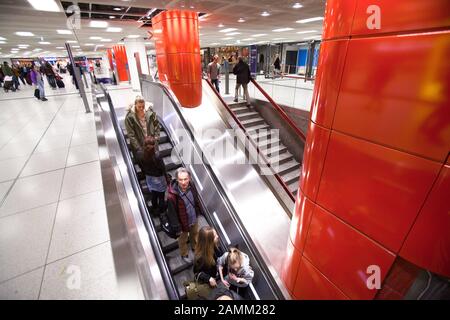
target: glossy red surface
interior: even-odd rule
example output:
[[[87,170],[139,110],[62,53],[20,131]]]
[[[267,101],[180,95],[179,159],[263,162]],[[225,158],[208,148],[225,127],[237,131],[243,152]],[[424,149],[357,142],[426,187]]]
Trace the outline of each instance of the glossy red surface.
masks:
[[[319,188],[319,184],[324,164],[330,134],[330,130],[324,128],[317,125],[310,121],[309,129],[307,134],[307,138],[304,151],[304,159],[301,171],[300,188],[310,200],[315,201],[316,199]]]
[[[450,88],[450,31],[420,35],[380,37],[368,39],[355,39],[351,41],[348,48],[347,59],[335,114],[333,129],[401,150],[443,162],[448,154],[450,143],[450,97],[448,93]]]
[[[128,69],[128,63],[125,46],[123,45],[115,45],[114,47],[113,45],[114,58],[116,65],[118,76],[118,80],[121,81],[129,81],[127,67]]]
[[[323,28],[323,32],[322,39],[328,39],[341,37],[345,37],[350,35],[353,19],[356,7],[357,0],[328,0],[326,6],[324,23]]]
[[[446,277],[450,279],[450,180],[450,166],[444,166],[428,198],[404,244],[400,253],[401,256],[411,262],[425,269]]]
[[[327,154],[327,159],[321,180],[317,203],[333,213],[362,232],[385,246],[394,252],[398,252],[432,185],[438,174],[441,167],[439,163],[424,159],[332,131]]]
[[[411,31],[444,27],[448,27],[449,23],[450,1],[446,0],[434,0],[430,1],[418,0],[379,0],[375,1],[371,0],[358,0],[357,7],[352,29],[352,35],[360,35],[385,33]],[[377,5],[380,9],[380,29],[369,29],[367,23],[374,11],[367,12],[370,5]]]
[[[323,209],[317,206],[314,212],[307,240],[304,254],[316,268],[322,272],[325,276],[351,299],[371,299],[376,295],[376,290],[367,288],[367,280],[371,273],[367,273],[368,267],[374,265],[379,266],[380,270],[380,280],[382,282],[395,258],[394,254],[391,253],[364,235],[345,223]]]
[[[302,300],[348,300],[348,297],[343,293],[331,282],[305,258],[302,258],[296,284],[294,291],[294,298]]]
[[[313,97],[311,108],[311,120],[317,124],[321,125],[327,128],[331,128],[333,121],[343,72],[347,50],[349,40],[334,40],[332,41],[326,41],[321,43],[320,53]]]
[[[292,242],[298,251],[301,253],[303,252],[307,233],[313,213],[315,206],[315,204],[306,198],[300,189],[297,194],[297,197],[295,205],[294,213],[291,220],[290,233],[290,237]]]
[[[201,63],[198,26],[198,17],[196,12],[175,10],[168,10],[161,13],[152,19],[155,44],[158,65],[158,69],[161,81],[168,84],[177,97],[181,105],[185,107],[196,107],[200,105],[202,100],[201,79]]]
[[[283,263],[283,269],[281,274],[281,278],[286,287],[292,296],[294,290],[295,284],[302,255],[296,250],[294,246],[289,239],[288,241],[287,249],[285,259],[285,263]]]

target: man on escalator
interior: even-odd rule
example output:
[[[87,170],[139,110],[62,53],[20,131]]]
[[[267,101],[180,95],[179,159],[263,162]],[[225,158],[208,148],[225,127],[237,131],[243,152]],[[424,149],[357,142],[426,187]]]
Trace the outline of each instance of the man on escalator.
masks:
[[[238,102],[238,94],[241,84],[244,90],[244,94],[246,99],[246,103],[247,107],[250,107],[250,98],[248,90],[248,83],[250,82],[251,78],[251,74],[250,69],[247,63],[242,60],[244,59],[240,56],[238,59],[239,61],[235,66],[233,69],[233,75],[234,73],[237,77],[236,81],[235,96],[234,102]]]
[[[168,206],[169,214],[175,214],[178,216],[181,226],[181,232],[178,239],[180,254],[183,259],[186,263],[192,263],[192,259],[190,257],[189,259],[188,238],[191,245],[192,250],[195,251],[198,233],[198,215],[203,214],[200,204],[198,193],[191,181],[190,172],[184,168],[179,168],[176,172],[174,180],[170,184],[168,191]]]

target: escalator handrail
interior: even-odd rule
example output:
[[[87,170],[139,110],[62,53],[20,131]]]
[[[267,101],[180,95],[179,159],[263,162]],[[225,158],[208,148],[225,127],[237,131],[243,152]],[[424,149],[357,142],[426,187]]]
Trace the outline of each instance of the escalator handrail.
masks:
[[[237,124],[245,134],[247,138],[256,150],[259,156],[263,158],[267,165],[271,170],[276,179],[280,184],[286,193],[287,193],[291,200],[295,202],[295,198],[289,188],[278,173],[275,171],[263,153],[261,152],[259,147],[253,140],[250,136],[247,130],[225,101],[216,90],[208,79],[204,79],[208,84],[221,102],[222,104]]]
[[[183,116],[180,109],[179,104],[175,98],[173,93],[169,90],[167,86],[160,82],[153,82],[142,79],[142,81],[145,81],[152,85],[157,86],[162,89],[167,98],[168,98],[174,107],[175,110],[178,114],[183,125],[190,136],[190,137],[194,144],[195,138],[193,133]],[[253,250],[252,246],[248,246],[251,251],[253,255],[257,260],[263,272],[262,276],[266,279],[267,282],[271,284],[272,290],[280,296],[283,296],[283,294],[279,292],[281,291],[277,286],[276,281],[274,281],[272,277],[268,277],[271,273],[264,262],[263,263],[259,262],[264,260],[261,255],[257,250]],[[216,175],[212,169],[208,168],[210,176],[214,183],[218,188],[222,197],[224,200],[227,207],[230,211],[234,213],[234,218],[238,217],[237,213],[235,211],[233,206],[229,202],[228,197],[225,191],[221,185]],[[246,228],[241,227],[242,223],[239,218],[236,218],[240,221],[237,224],[237,226],[240,231],[245,242],[250,243],[252,242],[250,236],[245,229]],[[206,168],[210,165],[205,164]],[[170,131],[167,133],[170,134]]]
[[[169,297],[172,300],[179,300],[179,296],[177,288],[173,281],[170,271],[168,267],[156,233],[156,229],[151,219],[148,219],[149,215],[148,210],[143,200],[143,196],[136,175],[125,139],[124,135],[118,122],[118,119],[110,96],[105,87],[101,83],[101,86],[107,100],[110,109],[112,122],[114,127],[120,148],[123,154],[131,184],[137,199],[137,202],[146,227],[159,269]]]
[[[302,131],[301,131],[289,117],[285,112],[270,96],[256,81],[255,79],[251,78],[251,81],[255,86],[264,96],[272,105],[277,111],[280,115],[289,125],[294,131],[301,139],[305,144],[306,142],[306,138]]]

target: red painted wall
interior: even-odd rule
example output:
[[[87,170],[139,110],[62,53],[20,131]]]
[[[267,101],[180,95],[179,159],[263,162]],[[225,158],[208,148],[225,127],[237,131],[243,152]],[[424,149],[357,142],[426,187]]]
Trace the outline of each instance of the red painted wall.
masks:
[[[119,79],[119,81],[129,81],[128,73],[127,68],[128,64],[125,46],[123,45],[115,45],[114,47],[113,45],[114,56]]]
[[[292,295],[298,299],[373,299],[379,291],[368,288],[366,282],[371,273],[366,270],[371,265],[380,266],[382,283],[388,274],[399,273],[400,267],[393,268],[394,261],[402,258],[409,263],[445,277],[450,277],[450,164],[448,158],[450,147],[450,103],[449,99],[450,79],[450,30],[448,22],[449,2],[445,0],[426,1],[418,0],[328,0],[326,8],[323,37],[311,111],[310,124],[295,211],[292,221],[287,265],[282,276]],[[374,13],[372,5],[376,5],[380,11],[380,28],[370,28]],[[403,276],[404,286],[411,283],[411,271],[408,276]],[[385,293],[384,297],[401,296],[397,291],[396,296]]]
[[[198,24],[198,16],[196,12],[173,10],[169,10],[159,14],[152,19],[157,59],[159,77],[161,81],[168,84],[177,97],[182,106],[187,107],[196,107],[201,104],[202,94],[202,83],[201,66]]]

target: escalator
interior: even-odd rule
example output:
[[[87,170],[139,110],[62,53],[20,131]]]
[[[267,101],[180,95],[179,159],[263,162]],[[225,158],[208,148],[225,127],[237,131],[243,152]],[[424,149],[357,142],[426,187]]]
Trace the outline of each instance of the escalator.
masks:
[[[192,174],[192,181],[199,192],[199,196],[204,215],[199,217],[199,227],[210,225],[215,228],[219,236],[221,249],[225,250],[230,246],[236,246],[249,255],[255,274],[253,282],[243,294],[245,299],[284,299],[290,297],[279,278],[273,276],[273,271],[271,267],[260,253],[246,230],[217,178],[206,163],[185,163],[178,153],[177,146],[178,138],[174,134],[174,128],[184,130],[191,144],[190,148],[199,155],[199,147],[196,143],[192,133],[176,106],[176,102],[168,92],[160,90],[160,95],[155,97],[154,103],[158,101],[158,97],[164,100],[159,102],[167,109],[157,111],[162,128],[159,146],[168,173],[173,177],[177,169],[182,166],[186,167]],[[140,213],[145,225],[152,250],[156,258],[157,265],[170,299],[185,299],[184,281],[193,281],[192,263],[186,263],[180,256],[177,241],[167,236],[161,228],[159,217],[153,214],[145,179],[130,150],[123,122],[125,114],[125,108],[115,107],[109,92],[102,86],[104,94],[99,98],[99,102],[105,105],[104,100],[108,102],[108,110],[103,109],[108,115],[114,126],[114,132],[121,147],[121,152],[125,160],[128,176],[122,174],[122,178],[130,178],[133,189],[134,196],[139,205]],[[133,197],[129,194],[128,201],[133,202]],[[149,285],[141,279],[142,286]],[[146,266],[154,271],[155,266]],[[189,252],[190,257],[193,258],[193,253]],[[155,288],[148,288],[149,292]]]

